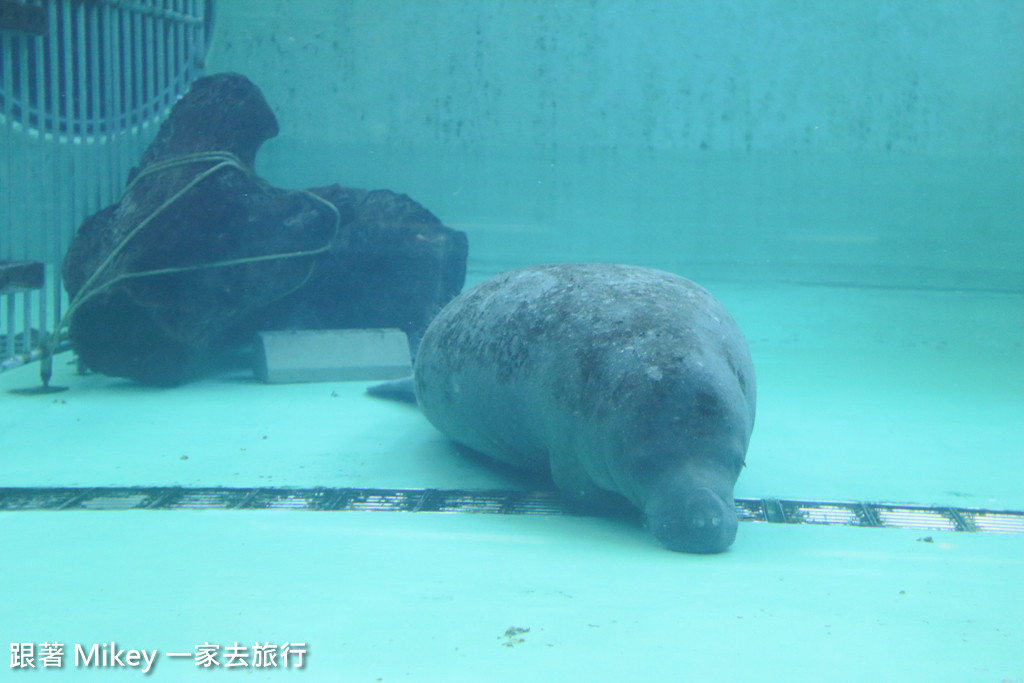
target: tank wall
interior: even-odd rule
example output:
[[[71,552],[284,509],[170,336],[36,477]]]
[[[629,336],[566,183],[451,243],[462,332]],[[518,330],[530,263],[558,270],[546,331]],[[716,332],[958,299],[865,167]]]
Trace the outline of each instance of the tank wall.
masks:
[[[470,236],[470,267],[488,272],[527,263],[573,260],[623,261],[664,267],[691,276],[877,285],[1001,289],[1024,289],[1024,6],[1020,2],[751,1],[584,1],[263,0],[220,3],[207,72],[242,71],[259,84],[279,118],[282,134],[266,144],[256,169],[274,183],[291,188],[329,184],[388,188],[407,193]]]

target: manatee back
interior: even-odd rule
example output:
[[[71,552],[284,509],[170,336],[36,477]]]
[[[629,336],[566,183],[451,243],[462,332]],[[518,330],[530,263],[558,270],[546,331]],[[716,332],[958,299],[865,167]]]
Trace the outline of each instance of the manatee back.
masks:
[[[461,294],[438,314],[424,335],[416,360],[416,393],[422,411],[434,425],[453,440],[511,464],[547,471],[549,456],[572,458],[562,451],[615,447],[620,434],[603,434],[599,426],[631,404],[639,409],[658,400],[657,388],[662,377],[667,378],[683,364],[727,363],[738,378],[752,427],[756,388],[752,364],[743,338],[728,312],[704,289],[686,279],[657,270],[609,264],[555,264],[506,272]]]
[[[539,471],[548,470],[548,449],[537,429],[536,400],[541,389],[531,364],[531,351],[536,349],[538,333],[548,322],[535,304],[546,300],[558,279],[532,269],[501,274],[459,295],[441,310],[426,330],[417,353],[414,371],[416,397],[422,412],[433,425],[451,439],[484,454],[513,465]]]

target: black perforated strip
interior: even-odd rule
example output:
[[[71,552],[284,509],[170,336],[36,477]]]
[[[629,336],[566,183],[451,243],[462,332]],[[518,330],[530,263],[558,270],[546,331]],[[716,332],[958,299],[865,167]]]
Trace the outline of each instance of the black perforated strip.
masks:
[[[98,487],[94,488],[0,488],[0,511],[59,510],[193,510],[204,509],[237,510],[286,509],[329,511],[366,511],[564,515],[575,513],[554,491],[333,488],[268,488]],[[884,503],[763,499],[737,499],[736,504],[741,521],[775,523],[908,528],[931,530],[1007,533],[1024,533],[1024,512]]]

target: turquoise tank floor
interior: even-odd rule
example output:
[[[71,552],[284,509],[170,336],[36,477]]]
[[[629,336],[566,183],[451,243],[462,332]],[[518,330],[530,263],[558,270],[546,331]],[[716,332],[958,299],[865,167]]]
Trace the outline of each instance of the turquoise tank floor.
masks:
[[[629,680],[890,681],[1018,681],[1022,674],[1021,580],[1024,536],[938,532],[928,544],[914,530],[745,524],[733,549],[721,556],[687,556],[662,551],[638,530],[615,521],[558,517],[377,513],[128,511],[124,512],[14,512],[0,517],[5,556],[2,630],[12,641],[92,644],[116,641],[119,648],[189,651],[197,644],[305,643],[308,656],[302,681],[625,681]],[[159,657],[152,675],[158,681],[210,680],[190,662]],[[249,671],[246,680],[281,680],[283,670]],[[79,668],[73,679],[111,680],[107,674]]]
[[[190,651],[198,644],[306,643],[305,681],[707,680],[752,677],[765,681],[834,680],[1024,681],[1024,535],[744,523],[730,552],[708,557],[664,552],[640,528],[621,521],[579,517],[369,512],[132,510],[0,512],[0,580],[7,589],[0,607],[0,629],[12,642],[63,642],[73,677],[107,681],[108,672],[73,666],[73,646],[116,641],[118,648],[160,650],[152,676],[171,682],[210,674],[164,652]],[[758,422],[736,497],[893,502],[1024,511],[1024,296],[1007,294],[704,283],[733,313],[748,337],[758,374]],[[363,382],[264,386],[242,372],[171,389],[155,389],[100,375],[77,376],[67,355],[56,358],[54,383],[71,387],[67,392],[27,397],[6,392],[37,383],[37,365],[0,375],[0,487],[170,486],[512,489],[532,484],[460,454],[410,406],[369,399]],[[287,672],[248,668],[246,680],[277,680]]]

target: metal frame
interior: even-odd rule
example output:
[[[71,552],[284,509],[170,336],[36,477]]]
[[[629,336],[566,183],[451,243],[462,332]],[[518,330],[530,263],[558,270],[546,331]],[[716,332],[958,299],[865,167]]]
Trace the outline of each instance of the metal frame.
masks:
[[[46,25],[26,21],[25,25],[0,29],[0,221],[0,261],[38,261],[47,265],[44,287],[0,294],[0,337],[14,343],[0,344],[0,361],[31,352],[38,337],[57,327],[65,304],[60,277],[61,262],[76,229],[86,217],[117,200],[132,166],[152,139],[166,112],[202,71],[211,23],[211,0],[22,0],[20,6],[46,10]]]

